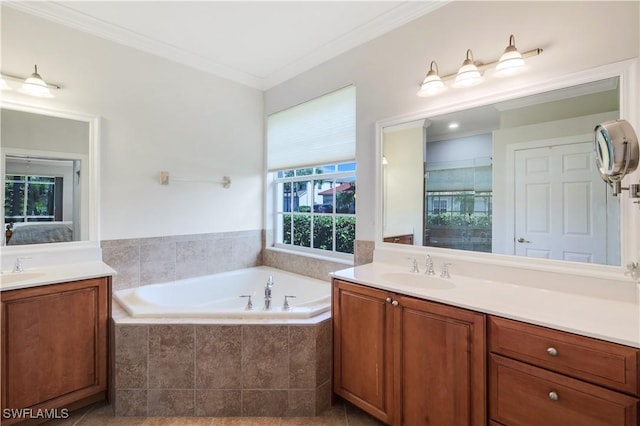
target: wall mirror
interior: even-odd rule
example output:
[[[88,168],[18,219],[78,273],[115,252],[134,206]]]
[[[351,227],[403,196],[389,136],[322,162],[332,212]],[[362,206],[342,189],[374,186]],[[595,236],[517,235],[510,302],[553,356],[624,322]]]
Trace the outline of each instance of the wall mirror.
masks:
[[[47,244],[74,245],[99,242],[97,205],[99,194],[97,170],[98,135],[98,121],[96,117],[44,108],[3,100],[0,111],[1,125],[1,152],[3,199],[2,221],[3,225],[2,242],[4,254],[10,254],[11,250],[20,250],[21,255],[27,250]]]
[[[600,177],[593,155],[593,129],[601,122],[621,118],[621,74],[613,72],[586,80],[535,93],[533,88],[524,96],[510,98],[505,95],[490,103],[478,103],[463,109],[453,106],[378,123],[379,137],[378,183],[380,187],[381,227],[378,231],[378,242],[421,246],[616,266],[622,265],[622,201]]]

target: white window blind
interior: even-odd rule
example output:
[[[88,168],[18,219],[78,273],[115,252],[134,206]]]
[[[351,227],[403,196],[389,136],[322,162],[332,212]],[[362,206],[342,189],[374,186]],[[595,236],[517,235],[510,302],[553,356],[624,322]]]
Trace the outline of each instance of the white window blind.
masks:
[[[269,116],[267,122],[267,166],[270,171],[288,168],[294,168],[326,163],[334,163],[355,159],[355,86],[350,86]]]

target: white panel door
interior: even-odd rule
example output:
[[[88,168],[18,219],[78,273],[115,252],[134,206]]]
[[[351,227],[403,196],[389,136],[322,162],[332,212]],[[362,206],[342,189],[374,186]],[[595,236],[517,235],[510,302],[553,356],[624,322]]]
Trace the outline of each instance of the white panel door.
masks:
[[[586,142],[564,145],[551,145],[543,147],[515,151],[515,195],[515,233],[514,250],[517,255],[592,263],[606,263],[606,204],[601,202],[606,197],[606,185],[597,174],[592,155],[592,142]]]

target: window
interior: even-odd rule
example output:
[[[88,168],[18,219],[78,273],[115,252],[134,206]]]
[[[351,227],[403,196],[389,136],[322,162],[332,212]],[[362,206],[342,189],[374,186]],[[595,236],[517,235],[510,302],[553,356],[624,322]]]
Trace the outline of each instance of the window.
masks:
[[[355,198],[356,192],[355,163],[345,163],[276,171],[275,181],[276,193],[276,212],[275,217],[276,243],[284,245],[311,248],[332,252],[353,254],[355,235]]]
[[[58,197],[62,188],[61,178],[42,176],[5,175],[5,222],[56,221],[56,197]]]
[[[272,115],[267,119],[267,164],[273,185],[269,188],[273,195],[272,221],[274,232],[273,245],[337,255],[353,254],[356,222],[355,211],[356,180],[355,147],[355,86],[344,88]]]
[[[492,224],[492,191],[427,191],[425,203],[427,210],[425,228],[425,245],[475,251],[491,252]]]

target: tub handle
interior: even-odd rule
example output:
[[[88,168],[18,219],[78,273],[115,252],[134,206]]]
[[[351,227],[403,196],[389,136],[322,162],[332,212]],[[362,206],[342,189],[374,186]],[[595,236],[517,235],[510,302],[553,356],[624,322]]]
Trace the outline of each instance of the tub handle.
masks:
[[[282,309],[284,310],[282,311],[287,311],[291,310],[291,308],[288,301],[288,298],[296,298],[296,296],[290,295],[285,295],[284,297],[284,301]]]
[[[242,295],[239,297],[244,298],[248,298],[247,304],[245,308],[245,310],[250,310],[254,307],[253,306],[251,298],[253,296],[249,295]]]

